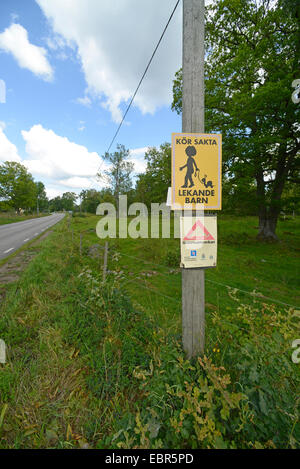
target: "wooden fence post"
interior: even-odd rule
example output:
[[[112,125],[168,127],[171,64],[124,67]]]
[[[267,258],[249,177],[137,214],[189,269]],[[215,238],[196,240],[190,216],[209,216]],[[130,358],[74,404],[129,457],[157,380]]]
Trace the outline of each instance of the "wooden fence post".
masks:
[[[104,253],[103,271],[103,281],[107,280],[106,279],[107,267],[108,251],[108,242],[105,242]]]

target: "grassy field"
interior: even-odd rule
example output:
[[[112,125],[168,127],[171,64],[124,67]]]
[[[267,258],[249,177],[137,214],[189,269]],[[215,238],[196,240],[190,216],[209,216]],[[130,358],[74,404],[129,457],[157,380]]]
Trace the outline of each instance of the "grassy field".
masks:
[[[43,217],[48,215],[50,214],[41,214],[38,216],[33,214],[31,215],[17,215],[9,213],[1,212],[0,213],[0,225],[9,224],[22,221],[28,220],[30,219]]]
[[[104,241],[97,238],[95,232],[97,216],[78,216],[61,222],[43,243],[39,252],[17,283],[9,285],[0,310],[0,336],[7,344],[8,363],[0,366],[0,448],[300,448],[299,403],[300,365],[292,362],[292,341],[300,337],[299,322],[299,279],[298,268],[300,227],[299,218],[279,222],[278,234],[281,242],[273,244],[256,243],[256,218],[219,217],[218,267],[206,272],[206,355],[199,360],[187,361],[181,349],[181,280],[179,267],[179,239],[117,239],[109,241],[108,270],[106,282],[102,280],[103,251]]]

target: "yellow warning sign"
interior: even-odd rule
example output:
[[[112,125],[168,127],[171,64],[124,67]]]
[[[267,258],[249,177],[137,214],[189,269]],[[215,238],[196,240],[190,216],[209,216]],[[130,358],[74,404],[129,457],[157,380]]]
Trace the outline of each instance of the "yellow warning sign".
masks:
[[[208,210],[221,210],[221,202],[222,158],[222,138],[221,134],[179,133],[172,133],[172,209],[181,209],[185,207],[189,209]]]
[[[217,216],[193,217],[186,216],[180,218],[181,242],[181,265],[186,268],[207,267],[215,267],[217,262]]]

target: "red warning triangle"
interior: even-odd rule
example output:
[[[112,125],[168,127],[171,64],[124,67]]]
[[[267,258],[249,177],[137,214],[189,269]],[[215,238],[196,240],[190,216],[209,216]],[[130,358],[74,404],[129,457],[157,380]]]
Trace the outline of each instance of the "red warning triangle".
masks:
[[[201,222],[202,221],[198,220],[197,221],[193,226],[191,229],[184,238],[184,240],[188,241],[189,240],[214,240],[214,238],[209,232],[206,228]],[[198,226],[203,233],[199,236],[196,236],[195,231]]]

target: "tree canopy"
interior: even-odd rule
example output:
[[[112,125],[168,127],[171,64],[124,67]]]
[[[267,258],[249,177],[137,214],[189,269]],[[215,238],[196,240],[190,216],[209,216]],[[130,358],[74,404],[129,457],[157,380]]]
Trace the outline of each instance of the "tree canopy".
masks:
[[[11,162],[7,161],[0,165],[0,199],[5,202],[7,206],[19,211],[19,209],[31,209],[35,207],[37,194],[37,187],[33,180],[32,176],[22,164],[15,162]]]
[[[50,200],[49,204],[51,212],[52,211],[61,211],[63,210],[70,211],[74,210],[76,205],[75,203],[78,197],[76,193],[72,192],[66,192],[61,195],[63,196],[58,196],[51,200]]]
[[[252,202],[258,213],[261,237],[276,238],[275,232],[278,216],[280,212],[284,187],[287,182],[293,183],[299,181],[299,172],[298,159],[300,147],[300,129],[299,120],[300,108],[291,99],[293,80],[299,77],[300,39],[299,4],[290,0],[279,0],[275,3],[268,0],[220,0],[206,9],[205,109],[205,120],[206,132],[221,132],[223,136],[224,173],[229,180],[240,181],[242,177],[250,186],[254,181],[256,189]],[[180,114],[182,106],[182,73],[180,69],[176,75],[173,88],[173,109]]]
[[[117,209],[118,209],[119,197],[122,194],[126,194],[131,190],[132,186],[132,173],[134,169],[134,164],[128,160],[129,154],[129,150],[125,148],[125,146],[118,143],[116,152],[110,153],[106,153],[104,157],[110,164],[110,168],[97,175],[100,180],[104,180],[109,186],[112,193],[115,199]]]
[[[44,184],[42,182],[38,181],[39,182],[35,182],[36,188],[37,202],[37,206],[39,211],[44,211],[48,209],[49,202],[47,196]]]
[[[96,210],[99,204],[105,202],[110,202],[110,203],[114,202],[114,198],[111,193],[110,189],[104,188],[99,191],[92,189],[82,190],[80,194],[80,211],[96,214]]]
[[[136,198],[137,200],[146,204],[150,208],[151,203],[158,203],[165,202],[167,198],[167,192],[168,188],[171,184],[171,145],[168,143],[164,143],[158,148],[153,147],[148,149],[148,150],[145,154],[145,158],[147,162],[147,165],[145,173],[139,175],[137,179],[136,188]]]

